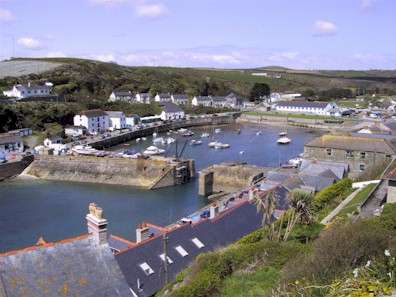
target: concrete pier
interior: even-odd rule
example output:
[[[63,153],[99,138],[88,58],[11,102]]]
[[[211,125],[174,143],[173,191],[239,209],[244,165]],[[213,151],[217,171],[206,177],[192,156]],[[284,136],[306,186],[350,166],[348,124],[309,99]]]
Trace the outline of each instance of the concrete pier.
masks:
[[[209,196],[213,194],[222,192],[227,193],[235,192],[253,185],[264,178],[266,173],[273,168],[264,168],[251,165],[235,163],[222,163],[224,164],[214,165],[209,167],[199,172],[199,195],[205,196]]]

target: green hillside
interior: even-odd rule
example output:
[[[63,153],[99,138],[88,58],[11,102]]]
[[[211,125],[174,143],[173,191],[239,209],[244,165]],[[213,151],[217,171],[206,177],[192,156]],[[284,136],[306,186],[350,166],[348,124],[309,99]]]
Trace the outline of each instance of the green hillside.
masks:
[[[57,93],[66,97],[77,100],[94,96],[98,99],[106,99],[113,89],[126,89],[136,92],[148,92],[155,93],[159,92],[186,93],[190,95],[203,95],[207,94],[224,95],[231,91],[247,96],[254,83],[266,83],[270,86],[272,91],[291,92],[302,92],[307,89],[322,90],[334,88],[363,89],[368,92],[396,93],[396,73],[391,71],[302,71],[273,66],[264,68],[232,70],[218,69],[178,68],[164,67],[130,67],[90,60],[71,58],[39,58],[35,59],[18,58],[11,61],[19,62],[24,61],[31,61],[56,63],[57,67],[47,71],[25,75],[18,77],[5,77],[0,80],[0,88],[4,89],[18,82],[42,82],[49,80],[55,84],[55,89]],[[282,78],[275,78],[259,76],[253,76],[252,72],[263,71],[274,74],[280,74]]]

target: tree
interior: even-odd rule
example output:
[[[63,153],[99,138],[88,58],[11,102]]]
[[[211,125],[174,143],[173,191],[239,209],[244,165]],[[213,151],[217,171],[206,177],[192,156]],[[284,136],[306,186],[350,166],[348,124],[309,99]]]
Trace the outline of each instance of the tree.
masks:
[[[263,192],[255,192],[254,195],[254,202],[256,206],[257,210],[257,212],[262,214],[262,223],[263,227],[270,226],[269,239],[270,240],[272,240],[274,235],[274,228],[272,220],[272,217],[276,208],[276,197],[275,188],[262,194],[261,193]]]
[[[255,83],[252,88],[250,92],[250,96],[249,97],[250,101],[260,101],[264,100],[264,98],[270,95],[270,88],[267,84],[263,83]]]

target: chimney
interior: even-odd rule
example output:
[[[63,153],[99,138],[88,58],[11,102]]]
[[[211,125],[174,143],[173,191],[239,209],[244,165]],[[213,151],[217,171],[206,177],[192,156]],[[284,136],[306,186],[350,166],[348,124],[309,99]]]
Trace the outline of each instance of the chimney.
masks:
[[[103,244],[107,243],[107,227],[108,221],[104,218],[103,217],[103,210],[94,203],[90,203],[89,206],[89,212],[86,216],[87,223],[88,229],[88,233],[92,235],[93,238],[97,244]]]
[[[140,224],[136,230],[136,242],[139,243],[144,240],[150,238],[150,231],[149,227],[144,224]]]
[[[210,210],[210,217],[208,218],[212,219],[216,217],[216,216],[219,212],[219,208],[217,204],[212,204],[210,207],[209,212]]]

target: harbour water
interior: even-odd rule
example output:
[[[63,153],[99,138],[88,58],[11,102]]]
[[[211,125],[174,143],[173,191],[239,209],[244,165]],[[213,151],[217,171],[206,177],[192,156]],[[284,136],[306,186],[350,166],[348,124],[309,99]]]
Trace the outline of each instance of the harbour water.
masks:
[[[167,225],[205,205],[207,200],[197,195],[198,189],[198,178],[186,185],[149,191],[129,187],[95,184],[58,182],[35,180],[16,179],[0,183],[0,252],[23,247],[34,245],[39,237],[43,236],[46,241],[54,241],[86,233],[85,215],[90,202],[95,202],[104,208],[104,212],[109,221],[109,229],[112,234],[119,235],[134,241],[136,224],[146,221],[161,225]],[[276,142],[280,129],[276,127],[260,127],[252,125],[234,126],[221,127],[222,132],[211,137],[203,139],[203,144],[195,146],[186,145],[183,157],[195,159],[197,171],[210,165],[227,161],[237,161],[262,166],[277,166],[302,152],[304,143],[317,136],[317,132],[296,128],[288,128],[288,134],[292,141],[289,145],[279,146]],[[148,137],[145,141],[138,142],[134,141],[114,147],[113,150],[121,150],[132,149],[140,151],[152,144],[152,138]],[[230,144],[230,148],[221,150],[209,149],[207,143],[215,140]],[[201,133],[206,132],[213,134],[213,128],[192,129],[195,133],[194,137],[181,139],[178,146],[180,152],[182,140],[198,138]],[[175,154],[175,144],[164,147],[167,155]],[[262,131],[261,135],[257,135],[257,131]],[[240,128],[241,134],[235,132]]]

